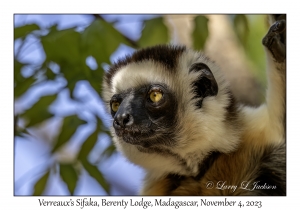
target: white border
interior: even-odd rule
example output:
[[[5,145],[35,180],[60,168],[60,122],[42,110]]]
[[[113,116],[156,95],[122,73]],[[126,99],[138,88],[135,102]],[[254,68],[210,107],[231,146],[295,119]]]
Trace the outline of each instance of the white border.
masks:
[[[0,6],[1,17],[0,22],[1,31],[0,36],[0,54],[1,64],[0,77],[1,105],[0,114],[1,118],[0,125],[1,130],[0,147],[1,174],[0,183],[0,209],[39,209],[38,200],[44,197],[13,197],[13,190],[13,81],[13,14],[16,13],[119,13],[177,13],[227,13],[231,14],[242,13],[287,13],[287,46],[288,50],[287,65],[287,160],[287,197],[242,197],[228,198],[234,200],[262,200],[264,205],[261,209],[270,209],[273,207],[279,207],[298,206],[298,195],[299,183],[297,179],[300,174],[298,159],[299,125],[298,121],[300,104],[298,99],[300,87],[299,86],[299,53],[296,51],[299,50],[299,25],[298,4],[294,1],[271,1],[269,0],[261,1],[256,0],[248,1],[221,0],[217,1],[192,1],[188,0],[167,2],[169,1],[105,1],[105,3],[98,1],[86,1],[82,2],[76,1],[41,1],[33,0],[23,1],[20,0],[16,1],[1,1]],[[80,197],[46,197],[44,198],[50,200],[63,200],[76,199]],[[107,199],[118,200],[124,197],[106,197]],[[221,200],[221,197],[209,197],[208,199],[216,199]],[[70,207],[56,208],[54,209],[71,209]],[[110,207],[109,209],[124,209]],[[103,199],[100,197],[93,197],[96,199]],[[147,199],[154,199],[154,197],[147,197]],[[180,200],[187,199],[191,199],[181,197]],[[130,197],[126,197],[123,199],[130,199]],[[196,199],[201,199],[196,197],[190,197]],[[186,209],[181,206],[180,209]]]

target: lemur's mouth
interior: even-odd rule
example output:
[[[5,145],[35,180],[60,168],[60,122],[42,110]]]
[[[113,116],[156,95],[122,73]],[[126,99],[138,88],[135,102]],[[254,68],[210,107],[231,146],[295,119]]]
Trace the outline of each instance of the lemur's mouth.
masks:
[[[125,129],[116,129],[115,131],[120,140],[133,145],[139,146],[139,148],[143,148],[148,149],[159,147],[159,148],[164,147],[171,148],[169,147],[174,147],[176,146],[178,142],[176,141],[174,136],[166,131],[158,130],[150,128],[145,129],[145,128],[142,130],[138,130],[140,131],[129,129],[131,130]]]
[[[119,130],[115,130],[117,136],[127,143],[135,145],[139,145],[147,147],[151,146],[149,144],[149,143],[155,134],[155,131],[151,129],[147,130],[148,131],[136,129],[117,129]]]

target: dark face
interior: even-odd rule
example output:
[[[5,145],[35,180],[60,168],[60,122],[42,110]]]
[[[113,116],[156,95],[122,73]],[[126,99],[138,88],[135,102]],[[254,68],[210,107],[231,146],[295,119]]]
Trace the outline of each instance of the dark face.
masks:
[[[160,145],[174,145],[176,142],[172,142],[173,136],[173,131],[176,124],[176,116],[177,104],[174,95],[162,84],[152,84],[133,89],[131,89],[113,96],[110,101],[111,113],[114,120],[113,125],[116,134],[119,138],[128,143],[141,146],[147,148]]]

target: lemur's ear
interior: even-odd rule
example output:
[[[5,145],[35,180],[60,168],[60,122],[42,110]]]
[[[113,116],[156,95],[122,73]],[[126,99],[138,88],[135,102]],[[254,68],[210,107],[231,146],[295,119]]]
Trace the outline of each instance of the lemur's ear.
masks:
[[[201,108],[202,106],[202,102],[205,97],[217,95],[218,91],[218,86],[216,81],[210,69],[206,64],[202,63],[195,63],[190,67],[189,71],[192,72],[192,71],[197,72],[201,72],[201,74],[192,84],[194,90],[195,96],[194,98],[199,98],[199,100],[196,105],[197,107]]]

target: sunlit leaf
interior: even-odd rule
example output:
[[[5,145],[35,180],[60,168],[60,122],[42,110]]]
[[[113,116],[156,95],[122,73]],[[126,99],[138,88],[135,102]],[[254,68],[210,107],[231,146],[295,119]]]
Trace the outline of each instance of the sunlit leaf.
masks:
[[[106,181],[102,174],[99,170],[95,165],[93,165],[85,159],[86,160],[81,160],[82,163],[87,172],[89,173],[91,177],[95,178],[100,185],[102,186],[105,191],[109,194],[109,185]]]
[[[164,23],[163,21],[163,17],[157,17],[159,18],[154,18],[149,20],[145,20],[144,23],[144,28],[143,28],[141,36],[138,42],[141,47],[146,47],[155,45],[160,44],[165,44],[169,42],[169,34],[168,29]]]
[[[203,50],[206,42],[206,40],[209,34],[208,27],[208,19],[204,16],[200,16],[202,15],[195,17],[194,22],[194,29],[192,33],[193,47],[196,50]]]
[[[38,102],[33,105],[33,106],[20,116],[23,117],[28,121],[28,124],[25,126],[29,127],[33,126],[43,121],[52,117],[54,115],[50,113],[49,114],[48,109],[49,105],[52,104],[55,99],[56,99],[57,95],[56,94],[54,95],[50,95],[41,97]]]
[[[35,183],[34,188],[34,190],[33,195],[38,196],[38,195],[42,195],[43,191],[44,192],[49,176],[50,172],[49,170]]]
[[[234,20],[234,28],[237,35],[243,46],[245,47],[248,37],[249,31],[249,27],[248,20],[246,16],[247,15],[237,14],[239,15],[235,15]]]
[[[85,124],[86,122],[86,121],[79,119],[77,115],[72,115],[64,118],[63,124],[61,130],[61,131],[57,139],[57,141],[52,150],[52,154],[53,153],[61,146],[67,142],[68,142],[75,132],[79,126]]]
[[[90,152],[94,147],[98,139],[98,135],[99,131],[96,129],[87,139],[82,145],[79,153],[78,156],[79,159],[83,159],[87,158],[87,157]]]
[[[24,37],[30,33],[35,30],[40,30],[40,27],[36,24],[30,24],[26,25],[14,28],[14,39],[18,39],[19,38]]]
[[[78,177],[77,173],[72,164],[65,164],[61,163],[60,166],[60,175],[62,179],[67,185],[69,192],[70,190],[71,195],[73,195],[77,184],[78,178]]]

